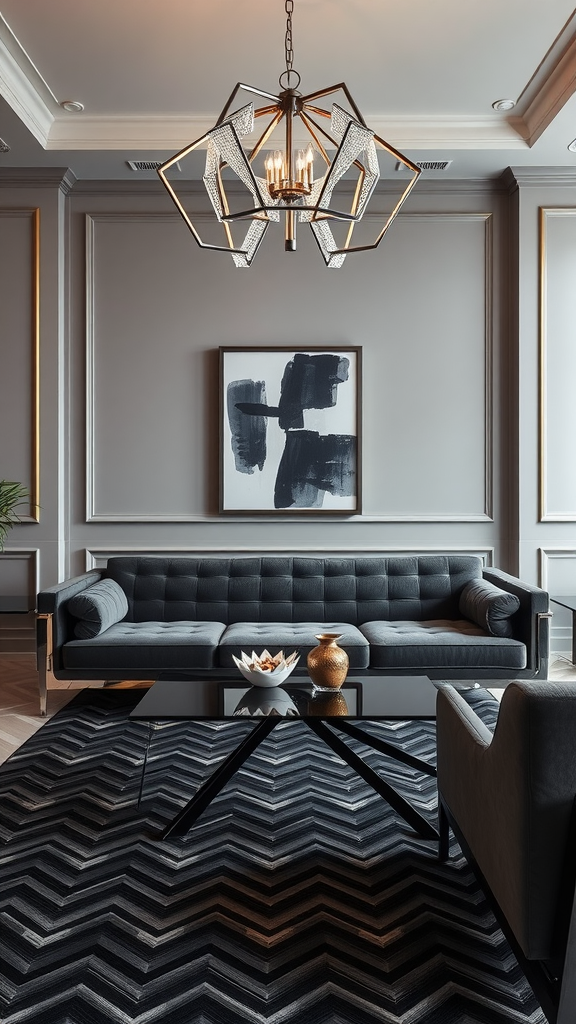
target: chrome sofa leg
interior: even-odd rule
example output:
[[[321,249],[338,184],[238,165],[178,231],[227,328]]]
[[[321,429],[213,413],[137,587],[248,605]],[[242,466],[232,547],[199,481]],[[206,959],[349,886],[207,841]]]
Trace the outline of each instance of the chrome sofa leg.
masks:
[[[40,712],[40,717],[45,717],[47,714],[47,689],[46,672],[45,667],[39,671],[39,690]]]
[[[47,707],[48,675],[51,671],[52,645],[52,614],[38,614],[36,626],[37,630],[37,663],[40,707],[40,716],[45,717],[47,713]]]

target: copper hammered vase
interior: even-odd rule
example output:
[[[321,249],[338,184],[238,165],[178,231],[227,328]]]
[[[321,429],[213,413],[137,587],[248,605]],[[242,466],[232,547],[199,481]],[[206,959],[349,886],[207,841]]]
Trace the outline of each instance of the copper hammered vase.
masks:
[[[313,683],[318,687],[324,689],[338,689],[345,680],[349,666],[349,659],[347,653],[337,645],[337,641],[341,639],[341,634],[325,633],[315,637],[319,642],[318,646],[309,652],[307,659],[307,666],[309,675]]]

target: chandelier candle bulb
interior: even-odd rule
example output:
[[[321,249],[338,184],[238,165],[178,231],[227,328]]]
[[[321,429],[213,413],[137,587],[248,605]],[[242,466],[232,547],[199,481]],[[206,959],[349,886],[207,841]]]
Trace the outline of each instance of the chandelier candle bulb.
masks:
[[[299,150],[297,156],[296,162],[297,178],[298,181],[304,184],[307,184],[307,178],[306,171],[307,169],[303,150]]]
[[[309,144],[306,153],[306,167],[307,181],[309,186],[312,187],[314,180],[314,172],[313,168],[314,158],[314,152],[313,148],[311,144]]]

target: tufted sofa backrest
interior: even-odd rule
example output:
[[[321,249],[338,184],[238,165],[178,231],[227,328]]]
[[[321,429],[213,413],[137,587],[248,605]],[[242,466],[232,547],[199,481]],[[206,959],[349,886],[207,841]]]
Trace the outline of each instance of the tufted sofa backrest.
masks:
[[[244,621],[263,622],[341,621],[356,625],[375,620],[459,618],[458,601],[461,591],[468,582],[482,575],[481,561],[477,556],[455,555],[422,555],[416,556],[344,558],[332,557],[236,557],[218,558],[196,557],[113,557],[108,561],[106,576],[115,580],[126,593],[129,609],[126,618],[131,621],[173,621],[190,619],[231,623]]]

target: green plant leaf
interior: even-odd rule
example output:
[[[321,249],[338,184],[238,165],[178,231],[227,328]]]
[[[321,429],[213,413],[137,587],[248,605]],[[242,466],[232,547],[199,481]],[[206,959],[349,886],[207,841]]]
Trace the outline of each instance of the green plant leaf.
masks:
[[[0,552],[4,547],[4,543],[7,535],[12,526],[21,521],[15,509],[26,501],[30,497],[28,489],[22,483],[2,479],[0,482]]]

